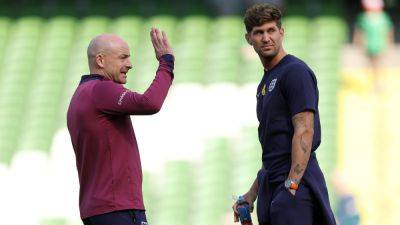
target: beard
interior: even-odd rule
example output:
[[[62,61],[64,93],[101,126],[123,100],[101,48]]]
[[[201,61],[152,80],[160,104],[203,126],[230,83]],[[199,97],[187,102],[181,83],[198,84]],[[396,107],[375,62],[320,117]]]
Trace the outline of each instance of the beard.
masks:
[[[260,49],[260,51],[258,53],[260,56],[268,60],[269,60],[275,57],[279,52],[279,48],[280,50],[279,46],[278,48],[273,48],[273,49],[268,51],[264,51]]]

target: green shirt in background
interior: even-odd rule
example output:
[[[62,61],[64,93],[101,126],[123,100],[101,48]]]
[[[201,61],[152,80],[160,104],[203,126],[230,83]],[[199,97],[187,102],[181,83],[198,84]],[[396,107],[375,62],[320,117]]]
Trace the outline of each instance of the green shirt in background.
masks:
[[[388,33],[392,28],[392,24],[390,19],[388,15],[384,12],[365,12],[360,14],[357,20],[357,25],[363,34],[364,38],[364,44],[369,55],[377,55],[381,53],[386,48],[387,42]]]

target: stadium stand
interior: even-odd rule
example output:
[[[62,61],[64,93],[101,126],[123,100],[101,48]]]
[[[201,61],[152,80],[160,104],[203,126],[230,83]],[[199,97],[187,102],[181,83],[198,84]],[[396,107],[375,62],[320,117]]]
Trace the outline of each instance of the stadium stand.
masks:
[[[19,141],[19,149],[23,149],[49,151],[53,136],[58,126],[58,118],[60,107],[60,100],[65,81],[65,73],[68,66],[68,61],[71,51],[72,42],[75,32],[75,22],[73,18],[65,17],[58,17],[50,20],[43,26],[42,31],[43,35],[39,42],[37,62],[33,65],[33,76],[30,80],[31,87],[33,87],[25,103],[29,109],[25,115],[25,122],[22,127],[21,138]]]
[[[159,204],[157,209],[159,213],[159,223],[174,225],[183,225],[192,223],[192,217],[193,213],[192,208],[194,205],[192,204],[193,184],[194,181],[193,176],[193,165],[187,161],[171,161],[166,163],[164,171],[162,186]]]
[[[195,212],[193,224],[204,224],[204,223],[217,225],[222,223],[221,215],[223,215],[225,211],[224,209],[231,201],[229,197],[232,192],[232,170],[233,166],[232,161],[232,146],[230,140],[226,138],[216,138],[209,141],[205,148],[207,148],[204,153],[204,159],[200,164],[197,172],[196,189],[194,200],[198,204],[194,204],[195,207],[194,212]],[[215,198],[215,196],[221,196],[221,198]],[[224,176],[220,176],[220,174],[224,174]]]
[[[23,123],[25,120],[26,100],[29,96],[31,90],[30,85],[31,79],[34,79],[34,74],[31,73],[31,68],[36,64],[37,48],[41,37],[42,19],[34,17],[25,17],[16,21],[10,26],[8,42],[4,49],[2,73],[0,83],[0,113],[1,117],[6,119],[0,120],[0,136],[1,162],[9,164],[17,148]]]

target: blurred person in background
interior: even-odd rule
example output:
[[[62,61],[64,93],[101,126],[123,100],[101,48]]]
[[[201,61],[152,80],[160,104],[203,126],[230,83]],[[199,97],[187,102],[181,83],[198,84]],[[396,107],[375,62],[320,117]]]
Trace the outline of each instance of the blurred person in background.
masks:
[[[249,191],[243,196],[252,208],[254,202],[257,198],[257,214],[260,225],[336,225],[335,219],[330,204],[325,179],[317,161],[315,151],[321,143],[321,132],[318,107],[318,101],[319,97],[316,78],[312,70],[302,61],[296,57],[286,53],[282,45],[284,30],[281,25],[281,12],[276,6],[269,4],[257,4],[247,10],[244,17],[244,23],[247,31],[245,38],[259,56],[264,68],[264,74],[257,90],[257,104],[256,109],[259,122],[258,134],[262,149],[262,168],[259,172]],[[238,211],[236,202],[233,206],[235,218],[237,220]]]
[[[92,39],[88,47],[87,51],[90,74],[82,76],[80,83],[71,100],[67,115],[67,124],[75,154],[80,186],[79,203],[81,218],[85,225],[146,225],[147,221],[143,202],[142,187],[142,171],[140,157],[134,131],[132,125],[130,115],[149,115],[157,113],[161,108],[173,80],[174,57],[165,33],[153,28],[150,33],[151,39],[159,65],[155,78],[148,89],[142,94],[130,91],[122,85],[126,83],[127,73],[132,67],[129,47],[123,39],[113,34],[103,34]]]
[[[336,214],[337,216],[338,225],[360,225],[360,214],[356,204],[355,198],[349,189],[347,180],[344,175],[344,174],[336,170],[332,178],[332,182],[336,195],[338,198]]]
[[[361,1],[364,11],[358,16],[357,20],[353,38],[353,42],[358,45],[364,48],[369,59],[369,62],[373,73],[375,89],[378,90],[381,88],[381,79],[378,71],[379,63],[382,59],[383,54],[389,45],[394,44],[394,32],[393,25],[389,16],[384,10],[384,4],[383,0],[363,0]]]

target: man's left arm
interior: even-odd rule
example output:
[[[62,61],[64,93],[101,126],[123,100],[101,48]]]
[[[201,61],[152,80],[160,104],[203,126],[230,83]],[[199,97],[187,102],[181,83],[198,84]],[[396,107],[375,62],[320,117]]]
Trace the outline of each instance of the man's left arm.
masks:
[[[298,184],[299,184],[307,167],[310,156],[312,146],[314,131],[314,113],[310,111],[306,111],[295,114],[292,118],[292,121],[294,129],[294,134],[292,140],[292,147],[291,156],[292,160],[291,167],[288,177],[288,179],[292,180]],[[296,191],[293,189],[289,189],[293,195]]]
[[[314,133],[314,117],[316,112],[318,112],[318,98],[317,83],[312,71],[303,65],[298,65],[290,68],[287,75],[283,81],[282,85],[283,92],[289,107],[293,128],[293,133],[291,151],[291,167],[286,181],[285,182],[285,187],[287,188],[294,194],[306,170],[312,149]]]

